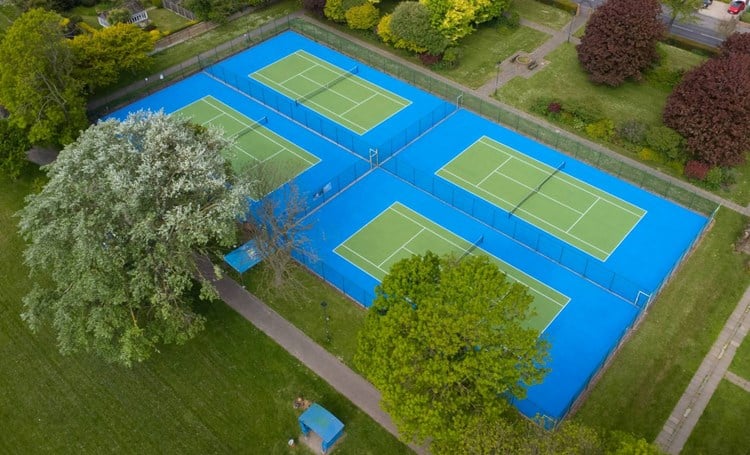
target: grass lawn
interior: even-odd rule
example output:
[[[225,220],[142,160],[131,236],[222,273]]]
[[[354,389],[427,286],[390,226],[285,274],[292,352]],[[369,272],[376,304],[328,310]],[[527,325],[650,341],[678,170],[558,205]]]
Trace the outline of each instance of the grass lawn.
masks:
[[[190,25],[190,24],[194,22],[184,18],[165,8],[152,8],[147,11],[149,19],[160,32],[167,34],[180,30]]]
[[[630,341],[621,350],[577,414],[577,418],[589,425],[631,432],[648,440],[655,438],[704,357],[750,282],[750,275],[745,270],[744,263],[746,256],[734,252],[732,245],[746,223],[746,219],[737,213],[722,208],[718,213],[712,229],[649,309],[649,313]]]
[[[477,88],[483,85],[497,75],[496,65],[521,50],[530,52],[543,43],[550,36],[536,30],[522,26],[512,30],[505,27],[485,26],[480,28],[469,36],[461,40],[459,48],[462,54],[458,67],[451,69],[437,69],[436,72],[454,80],[468,87]]]
[[[732,372],[750,381],[750,336],[748,336],[737,350],[735,356],[729,369]]]
[[[523,19],[558,30],[562,29],[573,17],[570,13],[535,0],[518,0],[513,3],[513,7]]]
[[[346,297],[301,266],[294,266],[294,280],[301,285],[302,292],[290,293],[288,285],[279,290],[270,285],[270,273],[260,265],[244,275],[242,282],[250,292],[257,296],[282,316],[304,332],[319,344],[323,346],[350,367],[355,368],[352,361],[356,348],[356,336],[363,323],[367,310]],[[325,313],[320,304],[324,300],[327,304]],[[329,318],[327,334],[325,320],[326,314]]]
[[[714,454],[747,454],[750,447],[750,434],[747,430],[747,419],[750,414],[750,393],[726,380],[722,380],[689,438],[681,454],[685,455]]]
[[[612,119],[616,124],[629,119],[638,119],[651,125],[661,124],[661,114],[670,90],[667,86],[647,82],[639,83],[628,82],[616,88],[590,83],[585,72],[580,68],[574,44],[564,43],[546,57],[550,64],[542,71],[528,79],[518,77],[512,80],[498,91],[497,99],[527,111],[540,98],[556,98],[561,100],[564,106],[566,102],[587,105],[590,110],[600,112],[602,116]],[[660,45],[666,54],[666,65],[673,68],[688,68],[700,63],[702,57],[670,46]]]
[[[208,319],[206,330],[184,346],[165,348],[151,360],[130,369],[110,365],[85,355],[63,357],[58,354],[53,335],[47,331],[33,336],[20,318],[21,298],[30,287],[25,270],[19,264],[24,242],[15,234],[17,221],[12,215],[22,206],[22,198],[30,190],[30,177],[12,183],[0,177],[0,352],[0,449],[0,453],[91,453],[114,452],[143,453],[306,453],[303,449],[287,449],[286,440],[300,434],[292,401],[299,393],[326,406],[346,424],[346,434],[337,453],[360,454],[409,453],[408,449],[254,327],[222,303],[205,304],[201,309]]]

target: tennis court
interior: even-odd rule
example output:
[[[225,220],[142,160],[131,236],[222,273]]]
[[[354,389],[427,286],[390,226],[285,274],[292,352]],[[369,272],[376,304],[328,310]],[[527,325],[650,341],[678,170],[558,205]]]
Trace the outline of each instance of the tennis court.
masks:
[[[335,252],[379,281],[386,275],[393,264],[405,258],[431,251],[437,254],[447,254],[452,253],[460,257],[467,254],[484,254],[489,256],[507,276],[527,286],[535,300],[533,304],[536,315],[529,321],[529,325],[539,330],[543,331],[566,305],[570,299],[566,296],[495,257],[480,248],[481,237],[469,242],[399,202],[395,202],[337,247]]]
[[[487,137],[483,136],[436,172],[441,177],[500,207],[509,213],[543,229],[549,233],[605,262],[646,213],[643,209],[565,173],[563,161],[551,166]]]
[[[224,132],[225,137],[233,142],[232,146],[223,152],[236,170],[268,163],[268,168],[263,171],[270,180],[267,187],[271,190],[292,179],[320,161],[318,157],[310,153],[265,127],[267,116],[253,120],[209,95],[198,100],[176,111],[175,114],[186,116],[196,123],[203,125],[219,126]]]
[[[248,76],[268,86],[294,100],[296,104],[306,106],[321,115],[361,135],[368,132],[412,103],[394,93],[357,76],[358,66],[344,69],[327,62],[303,50],[298,50],[250,74]]]

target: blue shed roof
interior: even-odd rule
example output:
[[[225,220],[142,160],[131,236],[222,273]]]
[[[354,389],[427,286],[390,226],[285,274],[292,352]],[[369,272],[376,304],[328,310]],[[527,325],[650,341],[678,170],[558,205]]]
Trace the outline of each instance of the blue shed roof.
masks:
[[[326,450],[336,441],[343,431],[344,425],[342,422],[327,410],[314,402],[299,418],[299,422],[304,431],[306,427],[320,436],[323,442],[323,449]]]

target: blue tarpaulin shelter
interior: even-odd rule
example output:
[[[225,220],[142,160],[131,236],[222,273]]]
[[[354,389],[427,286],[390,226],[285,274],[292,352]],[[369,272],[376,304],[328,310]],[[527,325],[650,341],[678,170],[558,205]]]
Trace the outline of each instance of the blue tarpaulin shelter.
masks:
[[[255,240],[251,240],[238,248],[232,251],[224,256],[224,261],[239,273],[243,273],[245,272],[260,262],[262,258],[256,246]]]
[[[314,403],[301,415],[298,420],[303,433],[306,436],[311,430],[322,438],[322,451],[325,453],[340,437],[343,434],[344,424],[326,409],[319,405]]]

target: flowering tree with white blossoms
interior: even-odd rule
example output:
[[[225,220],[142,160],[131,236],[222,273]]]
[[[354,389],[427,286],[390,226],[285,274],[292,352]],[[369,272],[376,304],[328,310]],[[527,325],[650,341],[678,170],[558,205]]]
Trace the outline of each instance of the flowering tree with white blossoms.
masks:
[[[19,212],[21,233],[29,244],[23,256],[35,284],[24,299],[23,318],[35,332],[48,323],[54,329],[61,353],[92,352],[108,360],[126,365],[145,360],[163,344],[186,342],[202,330],[205,320],[195,306],[202,300],[209,300],[217,294],[208,278],[202,276],[196,264],[197,255],[223,251],[236,242],[236,221],[247,209],[246,195],[251,193],[251,183],[234,181],[229,165],[219,152],[227,145],[220,133],[165,114],[140,112],[129,116],[125,121],[107,120],[92,126],[61,152],[56,162],[47,167],[49,181],[41,192],[28,197],[26,207]]]

